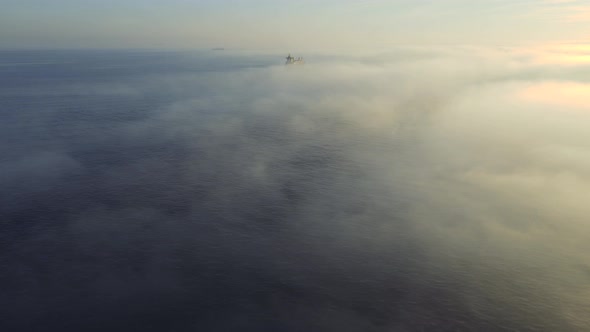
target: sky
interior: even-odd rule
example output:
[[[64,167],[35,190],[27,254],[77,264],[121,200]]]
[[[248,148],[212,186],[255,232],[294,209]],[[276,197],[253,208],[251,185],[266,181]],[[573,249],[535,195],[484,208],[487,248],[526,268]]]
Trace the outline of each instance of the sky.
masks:
[[[177,0],[164,1],[146,0],[54,0],[0,0],[0,48],[201,48],[220,47],[245,49],[340,50],[364,49],[379,50],[402,44],[467,44],[486,45],[562,43],[578,43],[590,40],[590,2],[586,0],[387,0],[320,0],[301,0],[297,1],[275,0]]]

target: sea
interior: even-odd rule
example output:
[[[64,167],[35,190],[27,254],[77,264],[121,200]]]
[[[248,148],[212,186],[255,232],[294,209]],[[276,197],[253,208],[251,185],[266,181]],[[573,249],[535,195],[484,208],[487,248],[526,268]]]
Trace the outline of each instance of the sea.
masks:
[[[527,266],[485,236],[463,241],[472,219],[462,212],[479,204],[459,199],[458,195],[472,195],[463,186],[445,190],[444,176],[435,171],[446,161],[432,162],[421,115],[375,118],[395,105],[377,98],[390,86],[362,85],[343,72],[360,69],[346,60],[340,69],[326,71],[319,65],[334,66],[334,59],[319,56],[300,68],[285,68],[283,54],[211,50],[179,51],[145,50],[0,50],[0,331],[171,331],[581,331],[559,309],[561,299],[543,283],[534,284],[537,265]],[[419,99],[409,102],[418,114],[437,102]],[[501,211],[525,219],[534,217],[534,212]],[[377,113],[362,113],[365,107],[379,109]],[[463,235],[448,242],[450,232]],[[490,253],[478,245],[495,248]]]

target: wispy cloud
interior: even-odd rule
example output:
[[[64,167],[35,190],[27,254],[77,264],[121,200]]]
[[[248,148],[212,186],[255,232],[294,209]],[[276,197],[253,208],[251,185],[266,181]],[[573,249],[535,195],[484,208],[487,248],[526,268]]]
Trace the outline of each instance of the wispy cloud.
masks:
[[[567,82],[544,82],[546,83],[536,84],[525,88],[518,93],[521,98],[525,101],[547,106],[552,106],[558,109],[576,111],[590,112],[590,84]]]

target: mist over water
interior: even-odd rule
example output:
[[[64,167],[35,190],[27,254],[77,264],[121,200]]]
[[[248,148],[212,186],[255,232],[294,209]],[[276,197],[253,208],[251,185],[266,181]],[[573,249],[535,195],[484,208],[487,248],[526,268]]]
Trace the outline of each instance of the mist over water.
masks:
[[[590,91],[588,62],[570,62],[572,53],[551,50],[403,48],[384,55],[348,57],[308,56],[305,67],[282,67],[282,55],[260,55],[219,52],[92,51],[0,52],[0,295],[0,329],[9,331],[590,331],[590,205]]]

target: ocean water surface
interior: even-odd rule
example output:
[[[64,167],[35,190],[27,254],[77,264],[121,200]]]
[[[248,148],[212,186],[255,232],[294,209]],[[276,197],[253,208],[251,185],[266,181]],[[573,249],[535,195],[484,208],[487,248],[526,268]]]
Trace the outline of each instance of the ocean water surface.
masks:
[[[588,103],[575,104],[540,98],[544,91],[587,87],[579,73],[589,68],[533,64],[504,55],[492,59],[463,51],[455,53],[413,49],[396,51],[385,56],[345,57],[312,56],[302,67],[283,67],[283,55],[222,51],[0,51],[0,330],[9,331],[590,331],[590,240],[586,199],[590,196]]]

